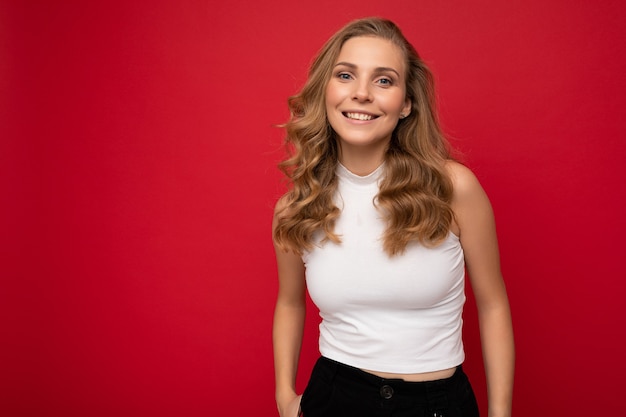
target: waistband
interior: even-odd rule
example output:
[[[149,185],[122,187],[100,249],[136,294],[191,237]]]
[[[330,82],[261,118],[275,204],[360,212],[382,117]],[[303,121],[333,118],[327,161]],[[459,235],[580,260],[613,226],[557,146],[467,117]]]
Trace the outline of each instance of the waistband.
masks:
[[[362,389],[379,391],[384,387],[391,387],[393,392],[398,395],[423,396],[439,391],[447,391],[458,385],[467,379],[461,365],[457,366],[454,374],[448,378],[430,381],[421,381],[417,382],[400,379],[393,379],[383,378],[354,367],[332,360],[322,356],[318,360],[315,366],[325,379],[329,382],[337,378],[346,380]]]

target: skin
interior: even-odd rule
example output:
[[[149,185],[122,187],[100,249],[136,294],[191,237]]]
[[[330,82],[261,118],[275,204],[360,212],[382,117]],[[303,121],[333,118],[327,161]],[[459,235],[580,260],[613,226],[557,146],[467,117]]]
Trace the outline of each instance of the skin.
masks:
[[[399,48],[385,40],[373,37],[356,37],[344,43],[326,90],[326,105],[328,118],[339,139],[340,162],[356,175],[368,175],[382,163],[393,130],[403,114],[408,115],[411,103],[405,96],[405,60]],[[477,304],[488,388],[489,417],[507,417],[511,415],[514,357],[513,335],[508,300],[500,268],[499,255],[493,212],[489,200],[474,174],[464,166],[449,160],[445,165],[453,184],[453,196],[451,204],[456,219],[450,230],[459,237],[464,251],[466,265]],[[276,247],[279,283],[279,289],[275,311],[273,333],[277,405],[281,417],[297,417],[301,396],[294,390],[305,317],[305,269],[301,257],[291,252],[285,252]],[[454,369],[445,369],[440,371],[418,374],[396,374],[365,370],[380,376],[415,381],[434,380],[451,376]],[[358,113],[376,116],[371,120],[350,120],[345,113]],[[277,213],[285,204],[281,198],[276,207]]]
[[[404,58],[399,48],[387,40],[373,37],[354,37],[345,42],[341,50],[326,89],[326,107],[328,120],[339,138],[340,160],[348,169],[360,176],[371,172],[382,163],[384,155],[392,134],[402,114],[406,115],[410,114],[411,102],[406,97],[406,83],[405,79],[406,67]],[[359,120],[347,117],[348,114],[370,115],[372,120]]]
[[[450,160],[446,166],[453,183],[453,196],[451,205],[455,215],[456,221],[452,231],[458,233],[464,253],[466,267],[477,305],[482,348],[487,380],[488,396],[488,417],[509,417],[511,413],[512,394],[515,356],[511,315],[506,291],[500,267],[499,252],[493,210],[486,194],[474,174],[466,167]]]

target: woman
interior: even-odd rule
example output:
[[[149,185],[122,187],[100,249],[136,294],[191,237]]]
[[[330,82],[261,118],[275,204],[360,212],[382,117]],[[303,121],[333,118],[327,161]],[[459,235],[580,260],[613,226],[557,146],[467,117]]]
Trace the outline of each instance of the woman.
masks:
[[[431,73],[394,23],[384,19],[372,18],[351,22],[327,41],[312,65],[307,82],[300,93],[290,99],[291,120],[286,124],[289,158],[280,165],[292,186],[276,205],[273,232],[278,267],[279,287],[273,330],[277,404],[281,417],[386,416],[477,416],[478,411],[474,395],[461,366],[464,356],[461,334],[465,268],[469,274],[478,309],[488,388],[489,417],[510,416],[514,363],[513,337],[508,300],[500,269],[497,240],[492,210],[488,199],[472,172],[452,159],[437,121]],[[321,354],[302,397],[294,389],[305,316],[305,292],[307,288],[321,315],[319,347]]]

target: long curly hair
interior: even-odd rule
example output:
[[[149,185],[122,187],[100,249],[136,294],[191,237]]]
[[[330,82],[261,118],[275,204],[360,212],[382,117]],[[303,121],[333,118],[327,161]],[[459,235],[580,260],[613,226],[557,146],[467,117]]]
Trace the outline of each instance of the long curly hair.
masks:
[[[339,154],[339,147],[336,136],[327,118],[325,103],[325,90],[343,43],[354,37],[367,36],[378,37],[392,42],[402,51],[406,64],[406,95],[413,105],[410,114],[399,122],[393,132],[385,157],[384,175],[375,202],[387,224],[383,237],[383,248],[390,257],[403,253],[409,242],[418,241],[427,246],[435,246],[447,237],[454,216],[450,204],[452,196],[452,183],[445,169],[445,162],[451,158],[448,144],[442,133],[437,117],[433,75],[394,22],[379,18],[366,18],[350,22],[328,40],[312,63],[306,83],[299,93],[289,98],[290,120],[285,124],[287,157],[279,166],[291,184],[278,207],[274,232],[274,240],[278,248],[300,254],[313,248],[313,234],[322,231],[325,239],[340,244],[340,236],[334,233],[334,225],[341,212],[334,202],[338,184],[336,170]]]

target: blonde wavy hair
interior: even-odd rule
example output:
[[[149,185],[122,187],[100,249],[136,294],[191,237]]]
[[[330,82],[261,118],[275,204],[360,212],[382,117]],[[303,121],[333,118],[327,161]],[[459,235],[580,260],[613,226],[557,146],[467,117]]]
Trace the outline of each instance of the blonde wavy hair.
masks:
[[[433,76],[412,46],[393,22],[379,18],[367,18],[350,22],[328,40],[312,63],[306,83],[299,93],[289,98],[290,120],[285,124],[287,157],[279,166],[290,183],[290,188],[277,207],[274,231],[274,241],[279,249],[299,253],[312,249],[314,232],[322,231],[325,239],[340,244],[340,236],[334,233],[334,225],[341,212],[334,202],[338,184],[336,173],[339,154],[337,138],[327,119],[325,103],[325,89],[343,44],[351,38],[365,36],[378,37],[392,42],[402,51],[406,64],[406,93],[412,104],[411,113],[405,118],[400,120],[393,132],[385,157],[384,175],[375,202],[387,224],[383,239],[383,248],[390,257],[403,253],[409,242],[418,241],[427,246],[435,246],[447,237],[454,216],[450,204],[452,196],[452,184],[445,168],[445,162],[451,158],[448,144],[441,131],[437,117]]]

